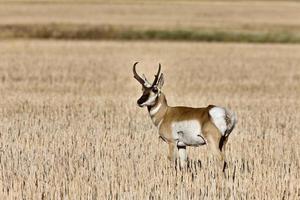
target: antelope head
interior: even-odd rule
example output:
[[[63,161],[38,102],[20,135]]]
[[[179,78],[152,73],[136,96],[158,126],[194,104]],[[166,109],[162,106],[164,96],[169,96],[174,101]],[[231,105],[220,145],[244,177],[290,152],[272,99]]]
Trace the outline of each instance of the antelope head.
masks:
[[[163,85],[164,81],[163,74],[160,74],[161,69],[161,65],[159,63],[159,66],[158,71],[152,84],[146,79],[145,75],[142,76],[144,77],[139,76],[136,71],[136,66],[138,63],[137,61],[133,66],[133,70],[134,78],[142,85],[142,89],[143,93],[141,97],[137,100],[137,104],[141,107],[147,106],[151,106],[155,105],[156,102],[161,93],[161,89]]]

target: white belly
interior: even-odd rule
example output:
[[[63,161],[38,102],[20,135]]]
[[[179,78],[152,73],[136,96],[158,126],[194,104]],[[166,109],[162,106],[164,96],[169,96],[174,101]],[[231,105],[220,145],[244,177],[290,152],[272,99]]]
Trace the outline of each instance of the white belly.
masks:
[[[174,140],[175,140],[179,141],[177,142],[179,146],[197,146],[202,145],[206,143],[203,137],[201,130],[201,126],[198,120],[189,120],[185,121],[181,121],[172,123],[172,133]]]

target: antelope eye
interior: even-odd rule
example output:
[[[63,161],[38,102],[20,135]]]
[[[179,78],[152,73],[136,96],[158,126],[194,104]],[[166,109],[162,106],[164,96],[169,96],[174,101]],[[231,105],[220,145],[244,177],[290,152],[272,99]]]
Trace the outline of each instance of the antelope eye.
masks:
[[[153,88],[152,90],[155,94],[156,92],[157,94],[158,90],[157,88]]]

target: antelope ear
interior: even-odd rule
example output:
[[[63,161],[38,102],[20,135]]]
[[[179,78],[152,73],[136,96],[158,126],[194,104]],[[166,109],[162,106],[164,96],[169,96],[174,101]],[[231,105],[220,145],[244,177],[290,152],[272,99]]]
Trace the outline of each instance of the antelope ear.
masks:
[[[164,83],[164,79],[163,72],[160,76],[159,80],[158,81],[157,87],[160,89],[161,89]]]

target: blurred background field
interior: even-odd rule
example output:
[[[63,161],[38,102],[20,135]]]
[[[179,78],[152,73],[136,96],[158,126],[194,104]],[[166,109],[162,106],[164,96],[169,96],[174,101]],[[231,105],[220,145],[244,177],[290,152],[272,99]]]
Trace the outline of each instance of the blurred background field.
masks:
[[[300,18],[300,4],[296,1],[215,1],[211,2],[205,1],[121,1],[65,2],[51,1],[44,2],[22,1],[7,2],[1,1],[0,8],[0,170],[0,199],[293,199],[300,199],[300,151],[299,146],[300,112],[300,47],[298,41]],[[162,63],[165,80],[164,91],[170,105],[204,106],[214,104],[228,107],[237,112],[238,124],[230,137],[226,152],[229,165],[226,176],[220,173],[214,158],[206,147],[188,148],[190,160],[188,170],[180,171],[166,159],[167,147],[160,139],[146,111],[136,106],[136,101],[141,93],[140,85],[133,79],[132,64],[136,61],[141,61],[137,72],[144,73],[151,78],[155,72],[158,62]],[[176,36],[176,30],[184,35]]]
[[[251,42],[272,42],[291,43],[300,42],[300,4],[295,1],[211,1],[108,1],[89,1],[85,3],[82,1],[75,2],[67,1],[59,2],[61,1],[48,1],[44,3],[36,1],[21,1],[21,3],[1,3],[0,10],[0,37],[5,38],[14,38],[18,37],[33,38],[87,39],[108,39],[171,40],[226,41]]]

